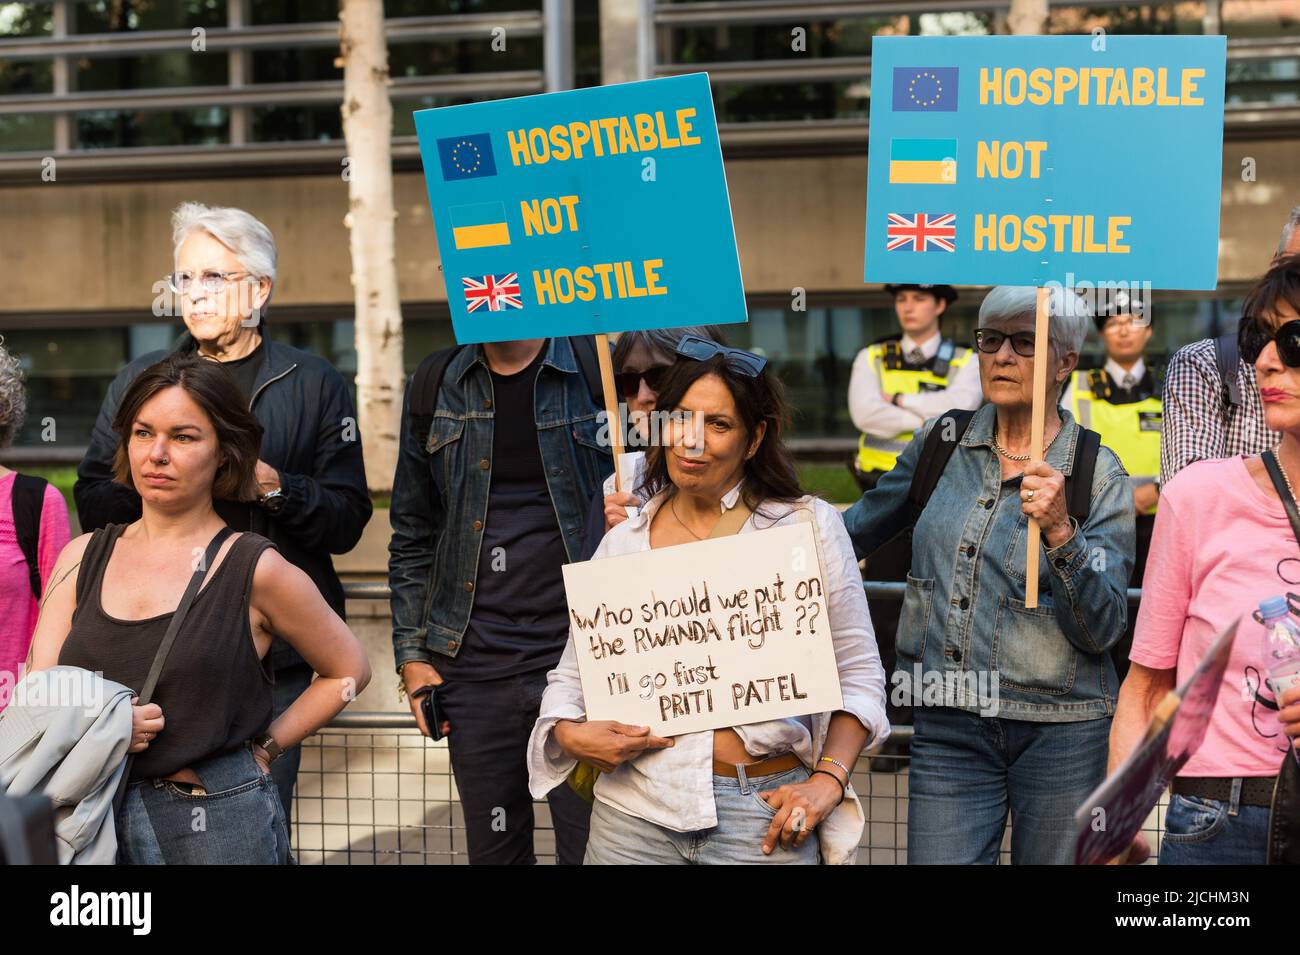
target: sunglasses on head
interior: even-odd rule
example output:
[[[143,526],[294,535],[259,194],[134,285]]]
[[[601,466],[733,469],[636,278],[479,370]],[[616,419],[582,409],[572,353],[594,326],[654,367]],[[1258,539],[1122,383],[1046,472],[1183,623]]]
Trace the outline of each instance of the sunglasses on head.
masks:
[[[975,337],[978,350],[988,354],[996,354],[1001,348],[1003,343],[1009,338],[1014,352],[1023,357],[1033,357],[1035,352],[1035,336],[1033,332],[1018,332],[1009,336],[1001,331],[989,328],[976,329]]]
[[[766,358],[745,350],[724,346],[712,340],[692,335],[685,335],[676,345],[676,355],[698,361],[706,361],[717,355],[723,355],[727,366],[734,372],[752,378],[757,378],[763,371],[767,363]]]
[[[644,381],[647,388],[657,394],[664,377],[671,366],[667,365],[656,365],[640,371],[630,371],[618,373],[614,376],[618,393],[625,398],[633,398],[639,393],[641,381]]]
[[[1300,320],[1287,321],[1274,332],[1270,332],[1262,324],[1262,320],[1257,318],[1244,323],[1240,331],[1238,344],[1241,357],[1246,363],[1253,365],[1269,342],[1275,342],[1280,360],[1289,367],[1300,367]]]

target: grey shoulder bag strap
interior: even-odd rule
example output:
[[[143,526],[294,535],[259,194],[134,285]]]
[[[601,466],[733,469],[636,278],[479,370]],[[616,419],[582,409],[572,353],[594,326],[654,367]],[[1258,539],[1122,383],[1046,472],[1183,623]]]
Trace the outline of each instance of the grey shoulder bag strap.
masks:
[[[150,703],[166,660],[193,601],[197,595],[205,577],[224,541],[234,532],[229,526],[224,526],[216,534],[207,547],[203,561],[194,572],[162,639],[154,658],[144,684],[139,693],[136,705],[142,706]],[[129,754],[114,800],[114,815],[120,809],[127,787],[134,756]]]

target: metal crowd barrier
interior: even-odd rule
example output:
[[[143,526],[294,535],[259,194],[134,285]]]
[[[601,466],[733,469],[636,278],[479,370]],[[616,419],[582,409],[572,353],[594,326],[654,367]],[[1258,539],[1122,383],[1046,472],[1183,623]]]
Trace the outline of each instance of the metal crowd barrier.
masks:
[[[293,804],[292,842],[298,862],[305,864],[387,865],[467,864],[464,821],[445,740],[436,743],[420,735],[409,712],[343,712],[329,726],[303,743],[302,762]],[[852,778],[867,819],[859,850],[858,864],[904,864],[906,860],[907,787],[910,755],[880,755],[867,749]],[[555,862],[554,836],[547,804],[540,800],[533,811],[538,862]],[[350,599],[388,599],[388,586],[382,583],[348,583],[344,590]],[[868,599],[901,599],[906,585],[896,583],[866,582]],[[1148,820],[1145,831],[1154,850],[1158,850],[1165,808],[1163,800]],[[893,739],[910,742],[912,726],[894,726]],[[1001,862],[1010,863],[1010,825],[1003,838]],[[1130,603],[1136,603],[1141,591],[1129,590]]]

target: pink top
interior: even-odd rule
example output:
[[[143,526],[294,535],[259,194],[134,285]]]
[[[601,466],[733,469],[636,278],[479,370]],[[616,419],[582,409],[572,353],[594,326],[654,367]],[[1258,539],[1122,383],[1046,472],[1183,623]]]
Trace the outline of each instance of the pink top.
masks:
[[[17,539],[13,516],[12,497],[15,475],[12,471],[0,477],[0,710],[7,703],[9,694],[5,686],[12,686],[26,657],[37,620],[38,604],[30,586],[28,566]],[[68,509],[61,493],[52,485],[47,485],[42,510],[38,541],[38,566],[44,589],[58,556],[70,538]]]
[[[1242,618],[1205,741],[1178,775],[1189,777],[1255,777],[1276,775],[1286,748],[1275,710],[1260,704],[1256,694],[1272,702],[1274,696],[1262,680],[1263,628],[1249,616],[1263,598],[1300,591],[1300,549],[1281,502],[1255,484],[1242,456],[1194,463],[1182,470],[1162,489],[1130,660],[1153,669],[1176,668],[1178,684],[1188,677],[1218,634],[1238,617]]]

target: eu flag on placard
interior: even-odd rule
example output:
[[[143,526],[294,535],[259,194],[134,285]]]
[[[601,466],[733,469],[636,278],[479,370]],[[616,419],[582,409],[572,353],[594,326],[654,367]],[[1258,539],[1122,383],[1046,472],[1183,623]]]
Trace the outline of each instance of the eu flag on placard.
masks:
[[[452,181],[497,175],[490,134],[485,132],[476,134],[437,139],[437,145],[444,181]]]
[[[954,112],[958,110],[958,67],[895,67],[893,75],[893,111]]]

